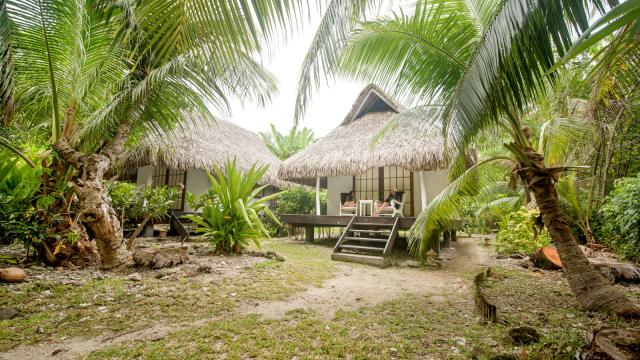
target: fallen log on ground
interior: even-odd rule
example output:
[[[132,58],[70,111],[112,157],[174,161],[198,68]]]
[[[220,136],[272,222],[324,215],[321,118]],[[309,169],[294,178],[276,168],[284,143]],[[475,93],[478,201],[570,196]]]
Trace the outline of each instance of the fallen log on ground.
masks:
[[[548,270],[557,270],[562,269],[562,263],[558,254],[557,250],[552,246],[545,246],[537,250],[531,255],[530,259],[533,263],[535,267]]]
[[[594,332],[589,343],[578,350],[576,354],[576,359],[581,360],[628,360],[639,359],[638,354],[640,354],[640,330],[636,329],[602,329]]]
[[[486,300],[486,298],[482,290],[482,283],[484,282],[485,278],[489,277],[491,273],[490,268],[487,268],[485,272],[481,272],[475,276],[474,281],[474,299],[477,311],[487,320],[491,322],[496,322],[497,314],[497,307]]]
[[[167,248],[137,248],[133,254],[133,260],[137,265],[153,269],[158,269],[176,266],[185,262],[188,260],[187,247],[169,247]]]
[[[622,282],[627,283],[636,284],[640,283],[640,268],[632,264],[628,263],[610,263],[604,262],[600,263],[596,262],[592,262],[597,269],[612,283],[620,283]]]
[[[635,284],[640,283],[640,268],[634,264],[628,263],[615,262],[610,260],[597,260],[600,258],[594,258],[589,261],[612,283],[628,283]],[[535,267],[548,270],[555,270],[562,269],[562,263],[555,248],[551,246],[546,246],[537,250],[530,258]]]

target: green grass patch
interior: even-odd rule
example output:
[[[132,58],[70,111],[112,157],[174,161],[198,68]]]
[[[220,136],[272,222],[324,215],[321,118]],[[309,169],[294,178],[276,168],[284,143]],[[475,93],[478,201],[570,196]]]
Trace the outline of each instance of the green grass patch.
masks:
[[[227,358],[231,359],[252,358],[276,359],[291,358],[311,358],[388,359],[394,356],[400,358],[467,359],[475,355],[482,359],[497,353],[512,354],[525,359],[570,359],[591,331],[602,326],[637,326],[637,324],[602,314],[592,314],[580,311],[564,280],[558,272],[543,276],[525,271],[496,269],[485,291],[497,302],[499,324],[484,324],[475,312],[470,295],[453,292],[431,297],[414,295],[406,296],[375,306],[337,312],[334,319],[326,320],[315,313],[301,310],[290,311],[283,319],[265,320],[254,315],[232,316],[221,321],[178,331],[159,341],[151,343],[131,343],[109,348],[90,355],[88,359],[124,359],[133,358],[156,359]],[[534,326],[542,336],[540,343],[524,346],[515,346],[507,336],[509,328],[521,325]]]
[[[272,240],[263,244],[263,250],[276,251],[286,257],[286,262],[271,260],[243,270],[236,276],[223,278],[212,283],[199,277],[159,280],[154,278],[152,273],[145,273],[144,282],[131,282],[123,276],[89,280],[85,285],[64,285],[51,281],[32,281],[19,285],[0,287],[0,307],[15,307],[22,315],[13,319],[0,321],[0,351],[5,351],[19,344],[28,344],[68,337],[89,337],[108,332],[117,333],[142,329],[157,321],[179,322],[216,316],[231,310],[244,301],[259,301],[283,299],[307,286],[318,285],[333,275],[333,264],[325,250],[297,243]]]

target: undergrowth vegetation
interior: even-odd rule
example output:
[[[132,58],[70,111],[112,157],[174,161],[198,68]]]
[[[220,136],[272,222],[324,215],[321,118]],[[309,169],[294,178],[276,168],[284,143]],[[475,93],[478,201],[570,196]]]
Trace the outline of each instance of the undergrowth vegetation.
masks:
[[[270,207],[276,217],[286,214],[313,214],[315,211],[315,190],[311,190],[302,186],[296,186],[288,189],[270,203]],[[274,221],[269,217],[263,216],[264,221],[272,236],[283,236],[287,235],[287,230],[284,225]],[[320,196],[320,205],[322,214],[327,214],[327,191],[321,191]]]
[[[611,246],[624,257],[640,262],[640,172],[636,177],[624,178],[618,179],[612,192],[608,195],[602,208],[603,224],[601,231],[601,240]]]
[[[180,188],[165,186],[150,186],[140,187],[132,183],[117,181],[107,182],[108,193],[111,198],[113,207],[116,209],[123,225],[135,225],[139,219],[146,218],[156,221],[167,217],[169,209],[171,209],[180,192]]]
[[[551,240],[549,235],[546,229],[540,229],[536,223],[536,220],[540,215],[537,209],[530,210],[525,207],[521,207],[518,211],[512,212],[505,216],[499,225],[499,230],[496,237],[496,248],[499,253],[504,254],[512,254],[517,253],[529,255],[539,248],[550,244]]]

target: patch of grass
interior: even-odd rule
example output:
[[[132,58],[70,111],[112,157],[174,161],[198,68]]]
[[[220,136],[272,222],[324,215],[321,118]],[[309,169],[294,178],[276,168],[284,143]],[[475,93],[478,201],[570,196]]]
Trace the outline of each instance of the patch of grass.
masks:
[[[277,252],[285,256],[287,261],[282,263],[275,260],[259,263],[242,271],[234,277],[225,277],[211,283],[201,277],[181,278],[174,280],[157,280],[150,275],[145,277],[143,282],[133,282],[118,276],[89,280],[85,285],[64,285],[50,281],[33,281],[17,286],[0,286],[0,307],[15,307],[22,315],[14,319],[0,321],[0,351],[5,351],[19,344],[30,344],[52,339],[80,336],[88,337],[107,332],[115,333],[142,329],[157,321],[180,322],[213,317],[229,311],[244,301],[259,301],[283,299],[307,286],[318,285],[333,275],[333,264],[324,250],[297,243],[273,240],[265,243],[263,249]]]
[[[27,283],[17,293],[4,287],[0,291],[3,306],[18,308],[22,315],[11,320],[0,321],[0,350],[6,350],[18,344],[26,344],[44,341],[45,339],[78,336],[90,336],[108,331],[113,332],[129,331],[143,328],[154,321],[166,319],[176,321],[188,320],[193,316],[211,316],[233,307],[233,302],[220,296],[220,290],[210,286],[206,287],[201,284],[183,279],[167,282],[146,277],[143,283],[136,283],[120,278],[110,278],[101,280],[92,280],[83,285],[77,286],[41,281]]]
[[[182,359],[252,358],[277,359],[297,357],[306,358],[388,359],[393,356],[398,358],[467,359],[475,355],[482,359],[496,353],[508,353],[524,359],[571,359],[577,348],[585,342],[584,337],[595,328],[608,325],[633,327],[639,324],[601,314],[592,314],[580,311],[564,280],[559,273],[549,273],[544,276],[524,271],[496,269],[485,291],[497,303],[499,324],[484,324],[475,312],[471,296],[460,296],[460,292],[451,292],[432,297],[412,295],[403,297],[375,306],[337,312],[334,319],[326,320],[314,313],[298,309],[288,312],[283,319],[265,320],[253,315],[228,317],[222,321],[178,331],[157,342],[149,343],[131,343],[109,348],[91,355],[89,359],[123,359],[130,358],[163,359],[173,358]],[[513,344],[507,335],[509,328],[521,325],[534,326],[543,336],[539,343],[525,346]]]
[[[339,311],[333,320],[325,321],[314,313],[300,310],[291,311],[283,320],[263,320],[255,315],[236,317],[220,322],[214,322],[200,327],[179,331],[160,341],[149,344],[133,344],[111,348],[90,355],[88,359],[121,359],[130,358],[161,359],[174,358],[178,359],[257,358],[273,359],[298,358],[308,358],[387,359],[394,355],[400,358],[419,358],[429,354],[438,355],[437,359],[452,358],[466,358],[463,352],[444,357],[438,356],[450,353],[451,347],[456,345],[454,338],[440,341],[443,332],[465,331],[468,325],[475,329],[474,333],[480,333],[482,328],[470,318],[456,316],[461,310],[459,304],[447,300],[443,302],[417,296],[410,296],[376,306],[352,311]],[[462,304],[467,310],[471,310],[471,304]]]

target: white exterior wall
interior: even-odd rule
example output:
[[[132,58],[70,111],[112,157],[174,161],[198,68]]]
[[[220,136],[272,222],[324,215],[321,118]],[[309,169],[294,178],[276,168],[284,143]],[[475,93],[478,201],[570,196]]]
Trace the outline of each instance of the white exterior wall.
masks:
[[[347,193],[351,191],[353,187],[353,176],[335,176],[333,177],[327,177],[327,215],[339,215],[340,211],[340,193]]]
[[[207,175],[204,171],[197,169],[192,169],[187,171],[185,190],[194,194],[200,196],[206,192],[207,192],[210,187],[209,179]],[[189,205],[186,201],[186,192],[185,196],[184,211],[187,212],[195,212]]]
[[[146,186],[150,186],[152,183],[152,178],[154,170],[154,166],[145,166],[143,167],[139,167],[137,171],[136,182],[137,186],[141,187]]]
[[[414,212],[416,216],[421,212],[424,207],[421,198],[420,177],[422,177],[425,182],[427,197],[427,204],[441,192],[448,184],[448,170],[438,170],[436,171],[432,171],[418,172],[414,173]]]

